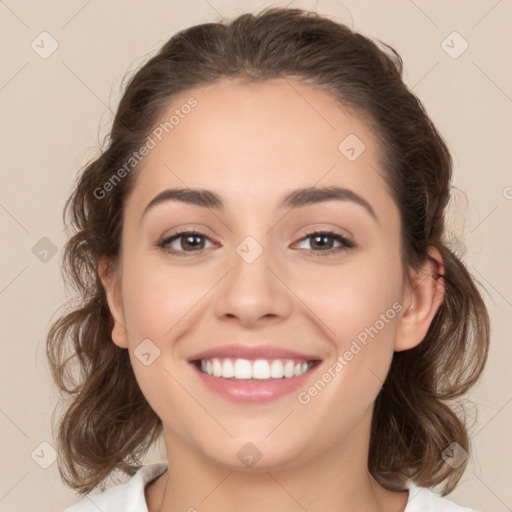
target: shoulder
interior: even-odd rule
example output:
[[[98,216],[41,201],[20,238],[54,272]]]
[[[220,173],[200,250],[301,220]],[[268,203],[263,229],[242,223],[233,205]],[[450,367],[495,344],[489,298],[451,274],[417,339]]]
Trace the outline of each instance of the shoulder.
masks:
[[[408,484],[409,494],[409,498],[404,512],[477,512],[476,510],[460,506],[437,494],[426,488],[419,487],[411,481]]]
[[[103,512],[117,512],[122,509],[125,512],[147,512],[147,508],[144,491],[147,484],[163,473],[167,468],[167,462],[159,462],[142,466],[132,478],[123,484],[115,486],[101,493],[95,494],[90,494],[77,503],[66,509],[64,512],[98,512],[99,509]]]

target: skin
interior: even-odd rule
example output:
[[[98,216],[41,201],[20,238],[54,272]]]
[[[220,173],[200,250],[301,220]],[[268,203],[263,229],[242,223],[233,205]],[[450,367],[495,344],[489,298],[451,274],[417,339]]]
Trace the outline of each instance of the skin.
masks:
[[[199,104],[147,155],[124,207],[121,255],[112,273],[102,261],[98,268],[115,322],[112,341],[129,351],[137,381],[149,403],[162,420],[169,470],[145,488],[149,511],[206,510],[210,512],[243,510],[250,512],[268,507],[286,512],[304,511],[397,512],[404,509],[409,493],[387,491],[370,476],[367,466],[370,425],[374,402],[389,369],[394,350],[410,349],[422,341],[444,295],[443,283],[430,277],[433,270],[444,271],[439,253],[433,248],[423,269],[410,271],[412,286],[403,281],[399,249],[400,215],[383,179],[378,141],[362,120],[339,106],[329,94],[305,84],[277,78],[257,85],[226,79],[205,88],[188,91],[175,99],[163,119],[193,95]],[[371,326],[396,302],[403,308],[306,406],[298,402],[296,392],[266,404],[234,404],[205,388],[186,359],[205,349],[237,342],[249,345],[270,344],[313,355],[323,361],[310,374],[307,388],[325,373],[365,327]],[[355,202],[334,200],[290,210],[276,208],[282,195],[295,188],[334,185],[354,190],[373,207],[378,221]],[[223,212],[168,200],[154,207],[140,220],[145,207],[162,190],[176,187],[203,188],[219,193],[226,205]],[[184,256],[164,252],[156,246],[161,239],[183,229],[206,232],[202,253],[191,253],[183,238],[172,243]],[[308,236],[315,229],[344,234],[356,247],[325,256]],[[338,149],[339,143],[353,132],[367,147],[355,161],[349,161]],[[250,265],[236,253],[236,247],[249,235],[261,245],[263,253]],[[160,349],[160,356],[146,367],[133,354],[138,345],[147,337]],[[250,470],[236,456],[247,442],[253,443],[263,456]],[[341,244],[329,238],[330,248]]]

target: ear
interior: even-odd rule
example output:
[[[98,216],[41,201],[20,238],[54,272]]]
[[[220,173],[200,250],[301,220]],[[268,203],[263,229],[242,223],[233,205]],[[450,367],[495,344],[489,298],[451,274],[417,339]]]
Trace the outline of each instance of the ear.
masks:
[[[437,248],[429,246],[427,250],[428,256],[424,265],[418,270],[413,270],[411,276],[411,283],[406,286],[402,303],[405,311],[399,320],[395,342],[395,351],[407,350],[416,346],[424,339],[435,315],[444,299],[445,287],[444,279],[440,275],[444,275],[445,269],[442,258]]]
[[[101,259],[98,263],[97,271],[105,291],[110,312],[113,318],[114,324],[111,336],[114,343],[121,348],[127,348],[128,346],[125,324],[124,310],[123,309],[121,287],[121,277],[117,269],[112,266],[106,259]]]

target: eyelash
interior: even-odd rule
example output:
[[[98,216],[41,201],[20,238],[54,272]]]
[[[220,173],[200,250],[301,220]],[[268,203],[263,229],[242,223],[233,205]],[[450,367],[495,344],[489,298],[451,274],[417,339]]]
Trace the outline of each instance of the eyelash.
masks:
[[[329,237],[340,243],[341,247],[332,248],[327,250],[305,250],[311,255],[318,256],[318,257],[331,255],[354,248],[354,244],[342,235],[338,233],[330,231],[322,231],[320,230],[309,233],[300,239],[299,242],[315,236],[321,235]],[[172,242],[186,235],[194,235],[203,237],[209,240],[209,238],[206,234],[199,231],[192,230],[190,231],[182,231],[164,239],[156,245],[166,254],[173,254],[181,257],[185,257],[188,255],[195,255],[206,249],[199,249],[191,251],[186,251],[171,249],[167,246]]]

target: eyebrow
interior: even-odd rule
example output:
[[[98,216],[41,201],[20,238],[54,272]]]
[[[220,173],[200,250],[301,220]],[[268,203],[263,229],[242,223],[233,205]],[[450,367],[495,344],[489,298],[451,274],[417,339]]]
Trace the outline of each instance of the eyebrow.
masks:
[[[279,209],[294,209],[310,205],[332,200],[346,201],[354,203],[364,208],[373,218],[378,223],[377,215],[371,205],[362,197],[350,189],[342,188],[337,186],[321,187],[313,187],[296,189],[285,194],[281,199],[278,205]],[[181,188],[167,189],[161,192],[151,200],[145,208],[142,214],[141,221],[148,211],[157,205],[169,201],[175,201],[220,211],[224,211],[224,203],[221,197],[213,191],[201,189]]]

